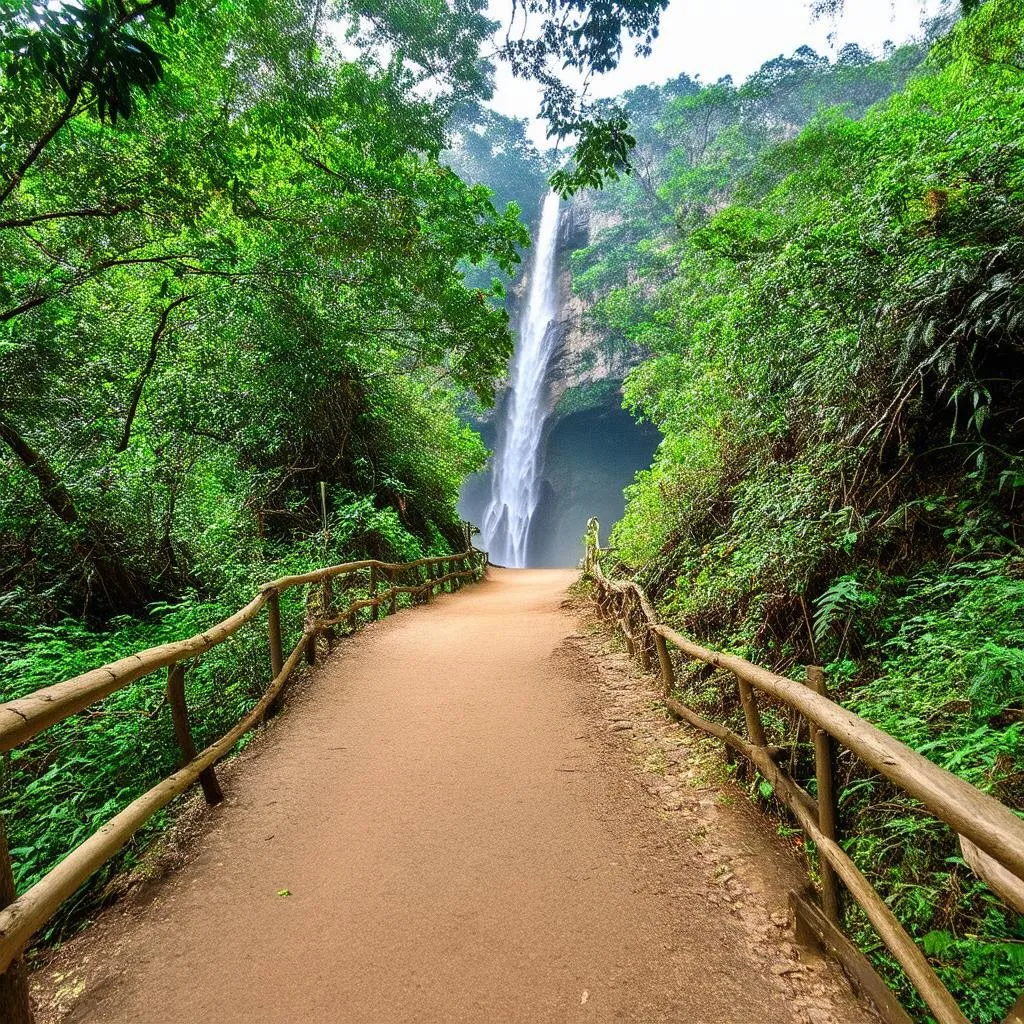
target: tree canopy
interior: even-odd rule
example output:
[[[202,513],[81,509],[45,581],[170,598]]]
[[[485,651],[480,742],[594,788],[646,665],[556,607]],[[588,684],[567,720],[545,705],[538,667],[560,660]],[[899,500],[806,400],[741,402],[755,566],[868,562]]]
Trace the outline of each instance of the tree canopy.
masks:
[[[187,575],[197,513],[224,488],[239,488],[233,465],[249,474],[239,496],[258,514],[289,518],[290,487],[310,487],[310,475],[353,487],[367,453],[352,451],[355,423],[386,392],[418,382],[421,403],[449,422],[455,393],[468,388],[487,399],[512,350],[506,315],[493,289],[465,287],[461,267],[490,260],[510,272],[527,237],[513,205],[499,214],[486,187],[468,185],[439,160],[447,124],[431,103],[413,98],[405,69],[346,61],[315,38],[304,6],[255,1],[195,11],[188,5],[106,3],[41,11],[28,3],[6,14],[0,217],[1,433],[9,456],[8,501],[32,485],[40,500],[20,504],[10,554],[29,536],[71,559],[62,569],[78,581],[58,591],[116,611],[135,608],[162,591],[152,580]],[[382,466],[376,487],[393,505],[414,481]],[[34,544],[13,559],[8,582],[24,581]],[[432,514],[449,523],[459,470],[445,480],[447,507]],[[456,467],[474,466],[483,453],[459,441]],[[143,488],[151,519],[132,522]]]

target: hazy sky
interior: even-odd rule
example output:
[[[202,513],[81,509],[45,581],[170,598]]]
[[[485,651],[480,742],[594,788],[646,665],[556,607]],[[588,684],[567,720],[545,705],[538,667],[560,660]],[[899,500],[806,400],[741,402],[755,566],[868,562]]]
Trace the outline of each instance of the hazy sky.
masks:
[[[684,72],[710,83],[729,73],[739,83],[769,59],[806,44],[830,56],[846,43],[855,42],[876,53],[888,39],[899,44],[916,35],[924,18],[941,10],[944,0],[846,0],[846,12],[840,20],[812,20],[807,0],[673,0],[663,15],[661,33],[649,58],[640,60],[627,51],[618,70],[594,79],[590,92],[596,96],[613,96],[643,83],[661,83]],[[506,65],[499,64],[494,107],[508,116],[531,117],[538,108],[537,87],[513,78]],[[496,20],[507,22],[512,6],[511,0],[490,0],[490,14]],[[547,146],[543,125],[535,122],[530,133],[538,145]]]

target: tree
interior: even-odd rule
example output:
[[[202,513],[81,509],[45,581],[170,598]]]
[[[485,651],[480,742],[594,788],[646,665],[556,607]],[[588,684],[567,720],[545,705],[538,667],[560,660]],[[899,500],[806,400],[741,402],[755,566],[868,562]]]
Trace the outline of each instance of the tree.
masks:
[[[181,584],[195,561],[182,537],[200,485],[223,486],[224,459],[234,460],[263,522],[285,531],[294,523],[294,496],[316,475],[354,484],[361,474],[351,450],[354,426],[382,374],[433,380],[433,389],[474,389],[487,400],[512,348],[499,290],[466,287],[460,268],[489,261],[510,272],[527,238],[513,207],[499,214],[483,186],[469,186],[438,161],[446,126],[439,110],[410,96],[412,79],[401,66],[382,69],[342,60],[332,49],[310,50],[311,14],[303,7],[251,0],[198,15],[187,5],[67,5],[41,14],[26,4],[7,16],[4,79],[0,278],[1,443],[30,480],[51,517],[13,526],[12,550],[21,561],[25,535],[60,558],[68,592],[104,613],[137,609],[151,597]],[[453,412],[427,392],[419,400],[449,418]],[[453,490],[431,516],[453,517]],[[133,64],[124,53],[149,55]]]

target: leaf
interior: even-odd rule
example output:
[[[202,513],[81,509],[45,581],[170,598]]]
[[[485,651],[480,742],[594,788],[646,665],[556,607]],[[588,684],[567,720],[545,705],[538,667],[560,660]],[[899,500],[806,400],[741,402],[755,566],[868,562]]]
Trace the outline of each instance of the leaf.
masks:
[[[950,932],[937,930],[926,933],[921,940],[921,945],[924,951],[928,956],[941,957],[951,949],[956,943],[956,937]]]

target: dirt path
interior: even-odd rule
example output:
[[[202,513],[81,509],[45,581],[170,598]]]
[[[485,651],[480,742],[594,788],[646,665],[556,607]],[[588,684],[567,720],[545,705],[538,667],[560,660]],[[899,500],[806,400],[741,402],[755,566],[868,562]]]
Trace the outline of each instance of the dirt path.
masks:
[[[575,573],[494,570],[482,585],[381,622],[342,645],[232,774],[227,802],[211,813],[195,855],[140,906],[116,910],[70,949],[59,983],[74,993],[66,1020],[126,1024],[480,1022],[687,1022],[859,1022],[868,1018],[835,984],[818,986],[831,1002],[796,1000],[787,976],[784,940],[745,926],[709,887],[708,873],[680,828],[638,784],[616,730],[597,712],[596,679],[580,666],[586,655],[566,640],[579,625],[559,604]]]

